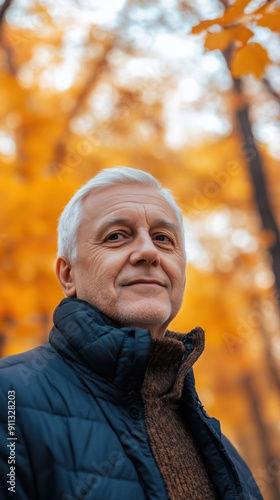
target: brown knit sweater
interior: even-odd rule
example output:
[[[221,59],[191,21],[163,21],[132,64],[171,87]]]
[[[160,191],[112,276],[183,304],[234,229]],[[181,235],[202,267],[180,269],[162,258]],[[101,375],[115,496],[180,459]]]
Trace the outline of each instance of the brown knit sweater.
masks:
[[[163,339],[153,339],[149,360],[142,388],[142,397],[144,402],[147,428],[151,443],[153,453],[164,480],[171,500],[210,500],[217,499],[211,479],[207,471],[197,446],[189,430],[178,411],[178,401],[181,396],[185,376],[204,349],[204,332],[198,328],[194,330],[193,343],[193,350],[179,368],[179,364],[186,350],[182,341],[182,334],[168,331]]]

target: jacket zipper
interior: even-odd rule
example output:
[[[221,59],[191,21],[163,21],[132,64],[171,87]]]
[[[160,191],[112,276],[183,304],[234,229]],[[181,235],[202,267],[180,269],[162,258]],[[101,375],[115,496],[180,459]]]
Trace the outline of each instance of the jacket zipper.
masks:
[[[202,403],[198,400],[198,409],[199,415],[203,422],[204,422],[211,433],[215,440],[216,447],[219,453],[222,454],[225,460],[225,464],[227,468],[229,474],[230,482],[232,486],[232,488],[236,496],[236,499],[242,500],[240,497],[237,489],[236,480],[236,478],[239,483],[238,473],[232,468],[234,467],[229,458],[220,448],[220,440],[217,438],[216,433],[213,429],[208,420],[209,416],[208,418],[204,415],[204,411]],[[245,496],[244,499],[245,500]]]

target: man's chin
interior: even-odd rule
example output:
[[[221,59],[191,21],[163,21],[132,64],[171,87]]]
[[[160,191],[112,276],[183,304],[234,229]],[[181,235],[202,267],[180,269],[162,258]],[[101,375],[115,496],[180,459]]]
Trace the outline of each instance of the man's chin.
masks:
[[[126,311],[120,312],[115,319],[124,327],[132,326],[133,327],[150,330],[151,332],[155,330],[165,331],[170,321],[170,310],[166,311],[162,306],[157,306],[150,304],[143,307],[138,307],[130,308],[130,311]]]

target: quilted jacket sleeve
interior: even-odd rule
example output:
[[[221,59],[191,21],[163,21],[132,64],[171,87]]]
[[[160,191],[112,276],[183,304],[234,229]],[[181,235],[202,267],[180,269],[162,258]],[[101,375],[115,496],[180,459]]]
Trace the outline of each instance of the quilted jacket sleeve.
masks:
[[[263,500],[263,498],[258,487],[250,470],[247,465],[244,461],[240,456],[237,451],[228,439],[222,434],[222,441],[236,469],[239,475],[240,480],[244,490],[247,495],[246,499],[251,500]]]

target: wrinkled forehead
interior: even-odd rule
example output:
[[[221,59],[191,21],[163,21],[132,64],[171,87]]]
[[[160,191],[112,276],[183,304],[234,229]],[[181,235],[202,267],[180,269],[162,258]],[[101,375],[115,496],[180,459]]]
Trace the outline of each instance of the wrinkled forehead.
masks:
[[[174,209],[164,197],[157,190],[152,187],[141,184],[131,183],[123,183],[121,184],[97,189],[88,195],[83,202],[83,208],[82,221],[97,220],[105,218],[113,213],[122,212],[130,212],[144,210],[150,214],[157,214],[169,218],[179,225],[178,219]]]

